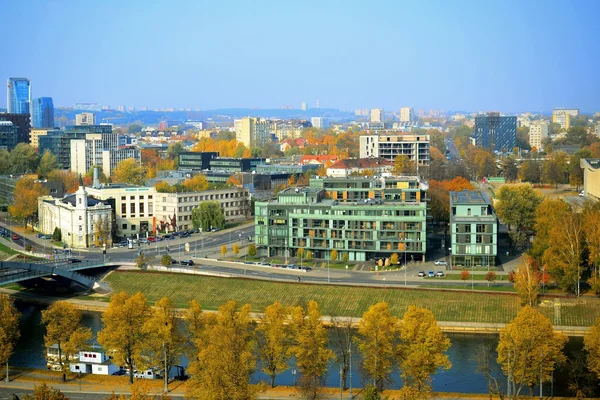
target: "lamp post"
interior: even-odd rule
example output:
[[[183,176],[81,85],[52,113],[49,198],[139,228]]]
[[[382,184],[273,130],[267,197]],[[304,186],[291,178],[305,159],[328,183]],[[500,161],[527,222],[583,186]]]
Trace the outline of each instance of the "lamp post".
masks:
[[[327,261],[327,269],[328,275],[327,280],[328,278],[328,283],[330,283],[330,260],[331,256],[330,256]]]

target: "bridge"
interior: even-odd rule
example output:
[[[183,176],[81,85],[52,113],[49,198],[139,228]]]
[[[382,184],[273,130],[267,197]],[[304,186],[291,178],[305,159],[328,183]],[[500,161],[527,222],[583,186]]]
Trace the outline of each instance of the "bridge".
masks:
[[[106,292],[110,291],[107,285],[91,277],[82,274],[76,271],[98,268],[113,267],[119,266],[119,263],[109,262],[91,262],[63,263],[52,262],[50,263],[29,263],[6,261],[0,262],[0,285],[2,285],[24,281],[32,279],[59,276],[68,280],[74,284],[84,289],[90,289],[101,292]]]

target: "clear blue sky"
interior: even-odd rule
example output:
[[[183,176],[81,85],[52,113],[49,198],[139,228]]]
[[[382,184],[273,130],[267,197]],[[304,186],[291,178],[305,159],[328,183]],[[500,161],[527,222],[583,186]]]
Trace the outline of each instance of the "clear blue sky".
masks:
[[[404,106],[476,111],[547,111],[556,106],[578,107],[584,111],[600,111],[600,1],[497,1],[485,0],[345,1],[309,0],[237,1],[47,0],[0,0],[0,34],[3,40],[0,58],[0,80],[16,75],[31,78],[33,97],[52,96],[57,107],[85,101],[116,105],[210,109],[236,107],[278,108],[285,103],[298,108],[304,100],[313,108],[318,98],[321,106],[349,110],[379,107],[394,109]],[[1,95],[0,107],[5,107],[6,96]]]

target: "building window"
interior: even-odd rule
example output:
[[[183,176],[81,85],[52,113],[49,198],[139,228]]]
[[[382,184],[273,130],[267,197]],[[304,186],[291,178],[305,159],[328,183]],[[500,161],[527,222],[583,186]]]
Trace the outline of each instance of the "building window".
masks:
[[[130,203],[130,213],[132,216],[135,215],[135,203]]]
[[[471,216],[471,210],[469,207],[467,210],[467,216]]]
[[[131,224],[133,225],[131,225],[131,230],[135,231],[136,229],[136,225]]]
[[[125,230],[127,229],[127,224],[125,223],[126,224],[122,224],[122,229]]]
[[[122,203],[121,206],[121,214],[124,215],[126,214],[126,203]]]
[[[130,196],[130,200],[135,200],[135,196]]]
[[[140,214],[144,214],[144,203],[142,202],[140,202],[139,205]]]
[[[123,201],[127,200],[126,199],[126,196],[122,196],[121,199]]]
[[[82,216],[79,216],[79,221],[82,221]]]

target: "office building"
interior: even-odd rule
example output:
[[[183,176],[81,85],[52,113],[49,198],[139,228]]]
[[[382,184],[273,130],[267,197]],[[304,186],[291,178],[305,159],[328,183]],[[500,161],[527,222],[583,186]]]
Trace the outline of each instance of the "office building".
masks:
[[[8,121],[0,121],[0,149],[10,151],[16,146],[17,142],[18,128],[14,126],[12,122]]]
[[[30,139],[31,123],[31,117],[29,113],[24,114],[6,113],[0,113],[0,121],[8,121],[12,122],[14,126],[16,126],[18,131],[17,136],[17,143],[29,143]]]
[[[340,160],[327,168],[327,176],[336,177],[347,177],[352,175],[363,174],[366,170],[375,175],[380,175],[387,172],[388,173],[392,171],[394,167],[394,163],[393,162],[383,158],[360,158],[358,159],[350,159]]]
[[[231,173],[255,171],[257,166],[265,163],[265,158],[238,158],[218,157],[209,159],[210,170],[214,171]]]
[[[580,159],[580,166],[583,170],[583,191],[586,198],[596,200],[596,201],[600,200],[600,159]]]
[[[242,142],[247,148],[262,147],[263,145],[272,141],[271,132],[271,122],[265,119],[245,117],[245,118],[233,121],[234,123],[236,134],[236,138],[238,142]]]
[[[492,152],[512,152],[516,144],[516,116],[502,116],[496,112],[489,112],[491,113],[477,115],[475,118],[475,130],[474,134],[476,146],[483,147]]]
[[[327,177],[322,179],[311,179],[309,188],[289,188],[279,193],[277,199],[255,202],[255,241],[260,256],[300,257],[299,249],[311,252],[314,258],[330,259],[332,250],[337,249],[339,260],[346,256],[352,261],[364,261],[380,258],[388,258],[395,253],[407,260],[425,260],[426,242],[426,221],[427,205],[425,201],[425,188],[416,177],[389,177],[380,179],[360,177],[336,178]]]
[[[33,99],[31,106],[32,122],[32,128],[54,128],[54,111],[53,102],[52,98],[48,97],[42,97],[40,98]]]
[[[553,109],[552,118],[552,122],[559,124],[562,129],[568,130],[571,125],[570,121],[572,117],[577,117],[579,114],[579,109],[572,109],[559,108]]]
[[[543,141],[548,137],[549,133],[549,125],[548,121],[540,120],[536,121],[531,121],[529,125],[529,144],[532,149],[534,148],[539,151],[543,151],[542,145]]]
[[[178,161],[179,170],[188,171],[199,171],[206,170],[210,169],[210,160],[219,156],[219,152],[181,152],[179,155],[179,163]]]
[[[496,265],[498,224],[498,219],[489,200],[482,191],[462,191],[460,192],[450,192],[451,259],[451,266],[456,267],[474,267],[478,266],[487,267]]]
[[[60,130],[52,128],[32,128],[30,134],[30,145],[35,148],[39,148],[39,138],[46,135],[51,132],[57,133],[61,132]]]
[[[76,126],[85,126],[96,125],[96,121],[95,116],[93,113],[87,112],[86,113],[82,113],[76,114]]]
[[[311,117],[311,124],[314,128],[321,129],[327,129],[329,126],[329,122],[327,118],[323,117]]]
[[[46,150],[55,155],[57,159],[57,169],[71,169],[71,140],[76,139],[85,139],[85,132],[69,130],[64,131],[60,130],[47,130],[44,135],[37,135],[38,150],[39,154],[43,154]],[[87,171],[81,175],[87,174]]]
[[[360,158],[384,158],[392,162],[399,155],[407,156],[409,160],[419,166],[427,166],[430,162],[430,139],[429,135],[423,134],[396,134],[366,135],[360,136],[360,146],[359,150]]]
[[[406,123],[415,121],[414,120],[414,108],[410,107],[404,107],[400,109],[400,119],[399,117],[400,122],[404,122]]]
[[[308,107],[307,108],[307,104],[306,102],[302,102],[301,105],[301,109],[304,111],[306,111]]]
[[[7,112],[11,114],[30,114],[31,92],[31,82],[26,78],[9,78],[7,81]]]
[[[376,108],[378,109],[371,109],[370,112],[370,122],[380,123],[384,123],[385,119],[384,110],[380,108]]]

